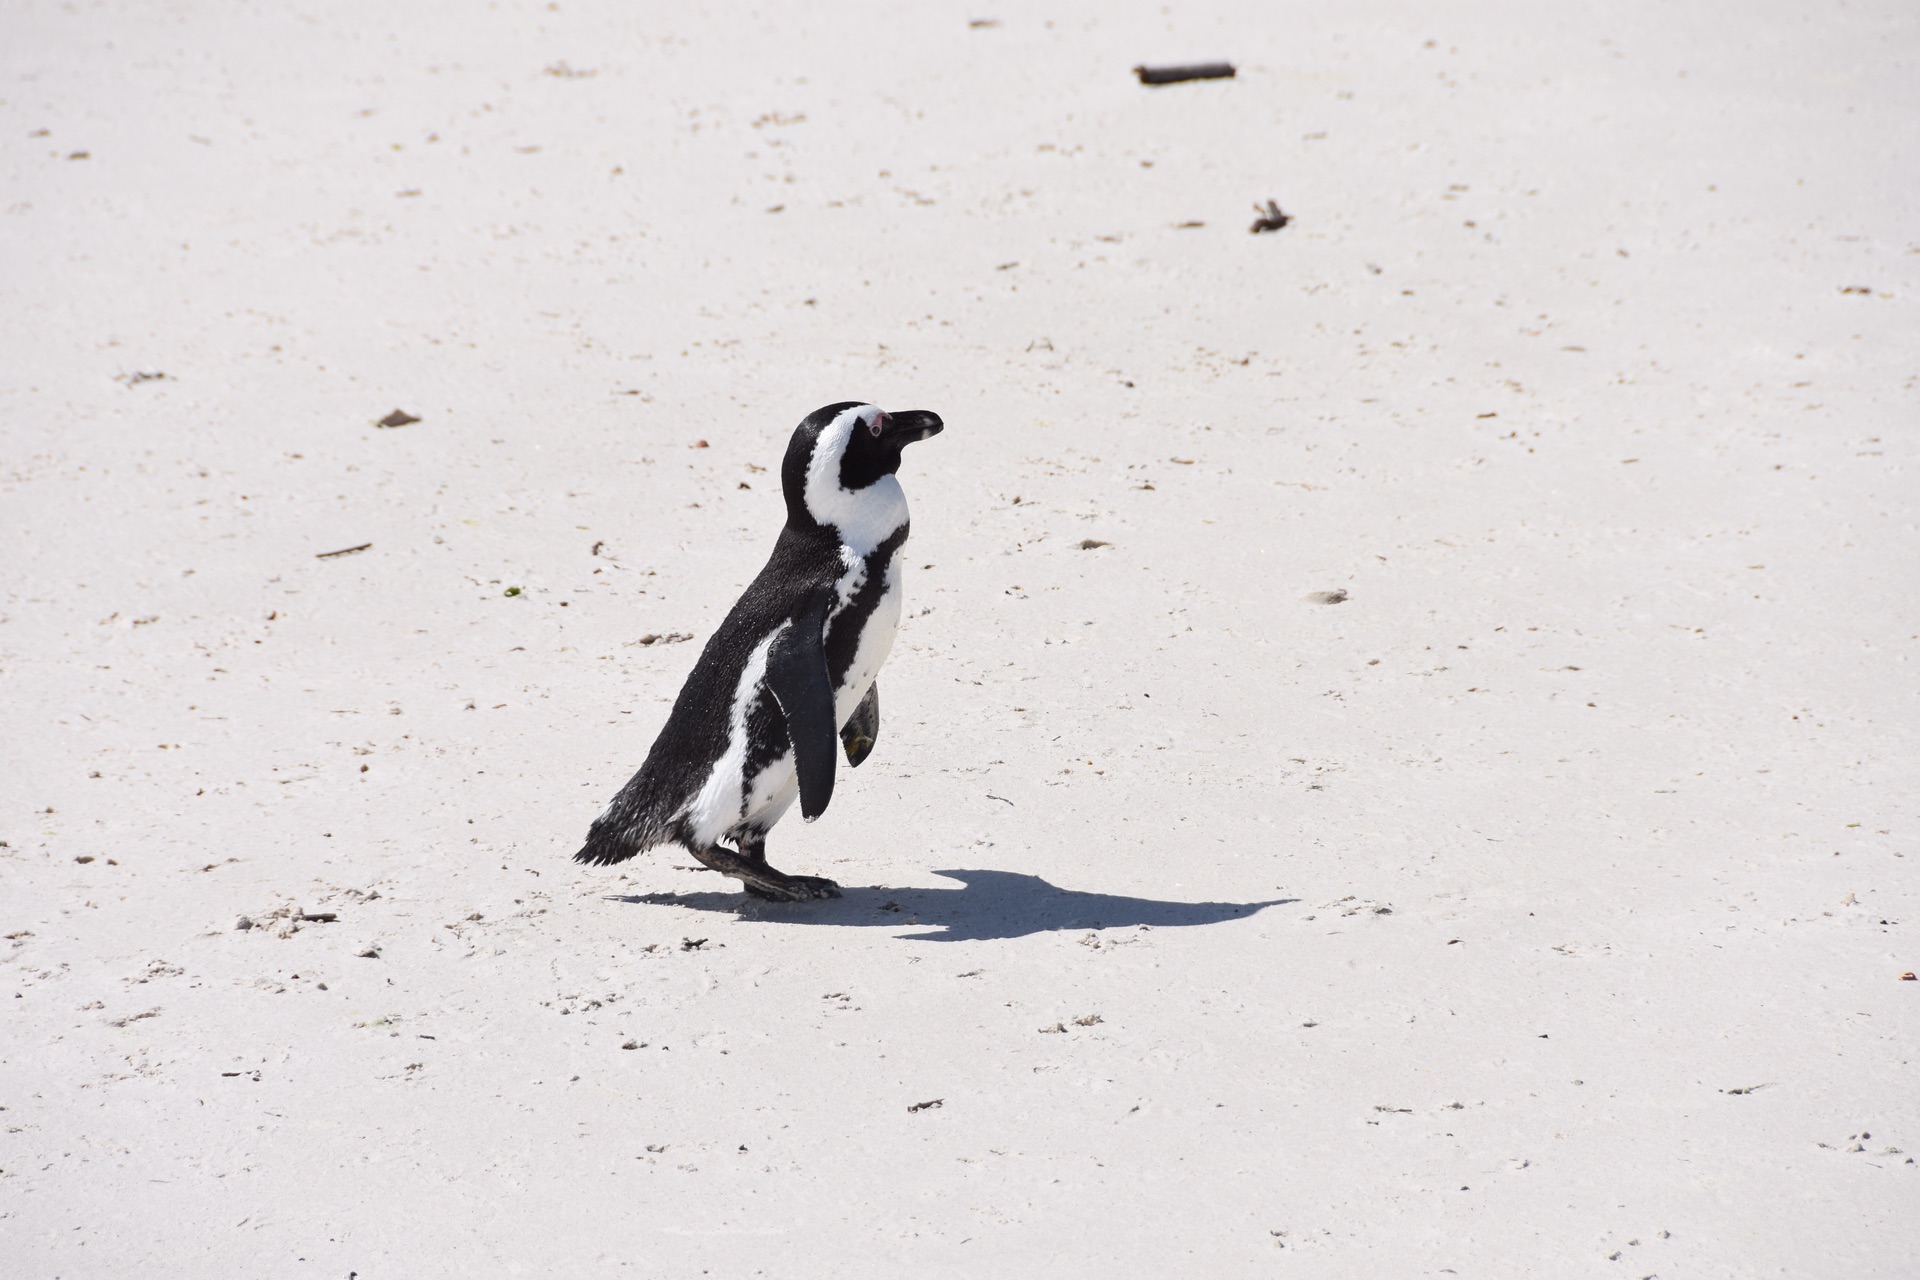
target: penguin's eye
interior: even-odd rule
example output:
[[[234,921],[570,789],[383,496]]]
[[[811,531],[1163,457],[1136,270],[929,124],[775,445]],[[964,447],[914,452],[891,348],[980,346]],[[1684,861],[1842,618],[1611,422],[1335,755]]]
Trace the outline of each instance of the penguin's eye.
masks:
[[[877,438],[881,435],[888,421],[888,414],[879,411],[868,423],[868,432],[872,437]]]

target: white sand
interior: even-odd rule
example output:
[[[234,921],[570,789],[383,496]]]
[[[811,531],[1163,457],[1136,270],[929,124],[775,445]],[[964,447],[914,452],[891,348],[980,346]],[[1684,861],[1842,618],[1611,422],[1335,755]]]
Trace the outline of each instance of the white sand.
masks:
[[[10,1276],[1909,1276],[1920,1247],[1920,988],[1915,844],[1920,25],[1912,5],[1189,5],[1005,7],[940,5],[734,6],[653,19],[632,6],[14,4],[0,18],[0,540],[0,934],[0,1269]],[[758,909],[669,849],[609,872],[568,863],[591,817],[639,763],[689,662],[767,551],[782,516],[773,465],[804,412],[843,397],[941,411],[949,431],[908,454],[910,619],[886,671],[881,743],[818,824],[774,831],[774,864],[849,885],[837,904]],[[1147,90],[1129,66],[1225,56],[1239,79]],[[1255,238],[1250,203],[1272,197],[1298,220]],[[283,908],[338,914],[288,935]]]

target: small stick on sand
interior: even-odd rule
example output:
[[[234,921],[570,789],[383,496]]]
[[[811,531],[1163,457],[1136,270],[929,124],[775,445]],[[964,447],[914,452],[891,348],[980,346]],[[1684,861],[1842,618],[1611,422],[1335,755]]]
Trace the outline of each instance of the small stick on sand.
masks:
[[[317,553],[315,558],[329,558],[348,555],[370,549],[373,544],[368,542],[354,546],[324,553]]]
[[[1160,85],[1200,79],[1233,78],[1236,74],[1236,69],[1232,64],[1221,62],[1199,64],[1156,67],[1142,65],[1132,68],[1142,84],[1151,85]]]

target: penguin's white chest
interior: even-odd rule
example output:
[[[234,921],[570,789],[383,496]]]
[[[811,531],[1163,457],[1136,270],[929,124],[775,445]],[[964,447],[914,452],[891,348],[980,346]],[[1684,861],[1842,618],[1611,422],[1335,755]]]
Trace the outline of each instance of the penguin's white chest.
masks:
[[[874,682],[890,651],[899,627],[903,597],[899,559],[897,555],[887,566],[879,598],[862,622],[853,660],[842,683],[835,690],[836,724],[844,725]]]
[[[834,586],[836,599],[830,613],[830,631],[846,625],[848,611],[866,611],[857,621],[859,630],[854,659],[835,691],[836,724],[844,725],[873,683],[892,646],[901,618],[903,596],[899,550],[883,557],[881,595],[869,605],[860,599],[862,592],[870,589],[876,553],[905,529],[910,519],[905,494],[895,477],[889,475],[854,494],[841,489],[834,495],[834,526],[839,533],[842,571]],[[810,490],[810,502],[817,496]]]

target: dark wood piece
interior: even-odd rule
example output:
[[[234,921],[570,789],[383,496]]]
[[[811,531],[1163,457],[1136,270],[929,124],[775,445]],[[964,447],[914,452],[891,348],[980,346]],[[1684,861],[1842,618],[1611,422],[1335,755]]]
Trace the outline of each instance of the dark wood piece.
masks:
[[[1237,74],[1233,64],[1221,62],[1199,64],[1156,67],[1142,65],[1132,68],[1142,84],[1159,85],[1202,79],[1232,78]]]

